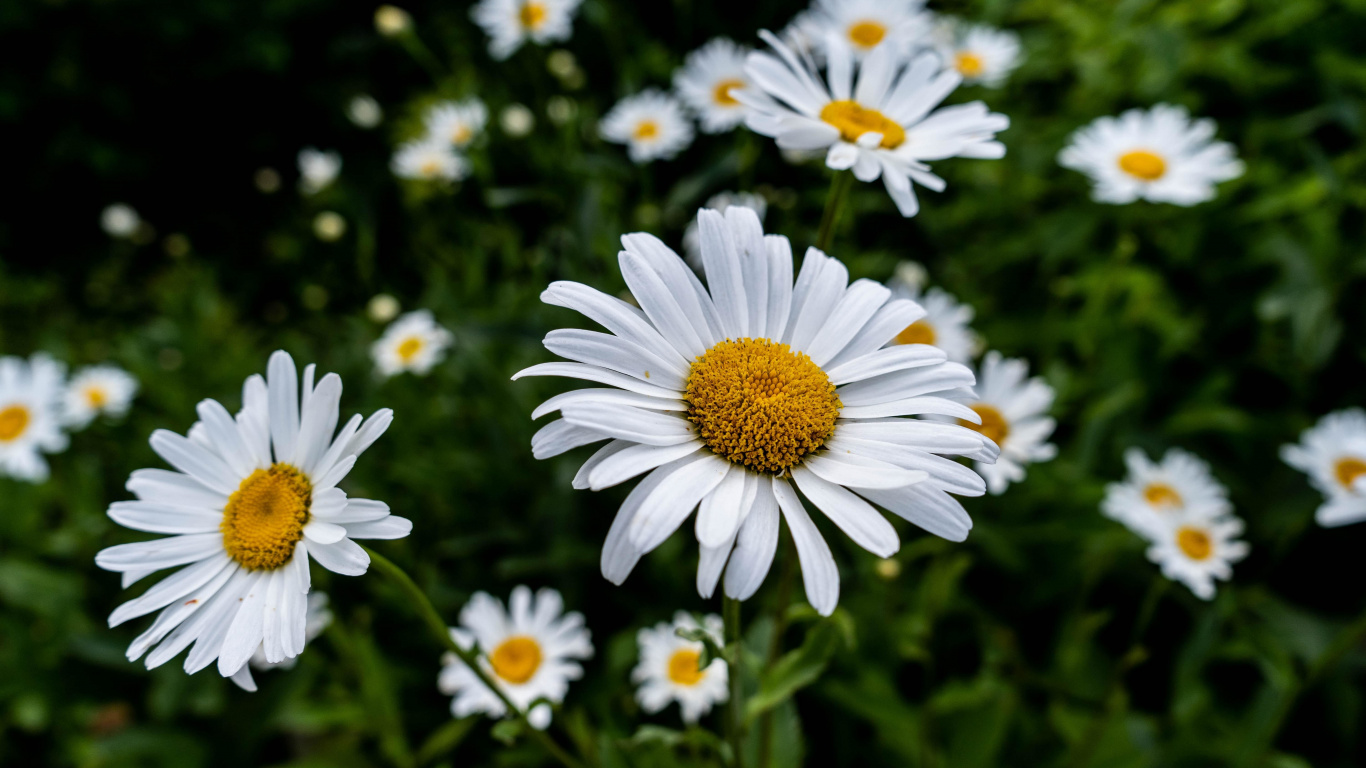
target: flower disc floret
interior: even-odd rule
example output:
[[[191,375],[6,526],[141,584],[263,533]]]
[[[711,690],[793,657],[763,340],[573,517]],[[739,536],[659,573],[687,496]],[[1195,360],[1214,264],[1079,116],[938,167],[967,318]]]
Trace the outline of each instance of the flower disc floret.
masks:
[[[494,649],[489,658],[490,664],[499,678],[514,684],[523,684],[532,678],[541,664],[543,655],[539,644],[534,638],[527,636],[513,636],[505,640]]]
[[[865,108],[854,100],[837,100],[827,104],[820,110],[820,119],[838,129],[843,139],[854,144],[864,133],[875,132],[882,134],[881,147],[885,149],[893,149],[899,146],[905,141],[906,135],[903,127],[876,109]]]
[[[14,405],[0,410],[0,441],[6,442],[13,441],[23,435],[31,419],[29,411],[22,406]]]
[[[313,488],[307,477],[294,466],[278,462],[268,469],[258,469],[242,481],[240,488],[229,497],[220,526],[225,551],[239,564],[250,570],[275,570],[289,562],[309,520]]]

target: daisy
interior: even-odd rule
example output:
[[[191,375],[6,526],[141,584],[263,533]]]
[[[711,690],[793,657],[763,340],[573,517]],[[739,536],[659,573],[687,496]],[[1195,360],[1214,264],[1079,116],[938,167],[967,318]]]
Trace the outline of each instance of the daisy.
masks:
[[[1010,125],[1007,117],[989,111],[981,101],[932,110],[963,80],[957,72],[943,69],[934,53],[921,54],[903,69],[903,58],[890,43],[877,46],[857,67],[849,44],[833,35],[826,38],[826,79],[771,33],[761,30],[760,35],[778,53],[754,52],[747,59],[746,73],[757,86],[732,93],[751,109],[745,122],[755,132],[775,138],[780,149],[827,150],[826,165],[834,170],[850,170],[861,181],[870,182],[880,177],[903,216],[913,216],[919,209],[911,181],[940,192],[946,183],[931,172],[927,161],[952,157],[1001,158],[1006,150],[994,135]]]
[[[1196,596],[1204,600],[1211,600],[1215,594],[1215,579],[1227,581],[1232,577],[1231,564],[1242,560],[1250,552],[1247,542],[1234,540],[1243,532],[1244,524],[1238,518],[1226,517],[1212,520],[1198,517],[1183,517],[1165,523],[1147,553],[1148,558],[1159,565],[1165,578],[1185,583]]]
[[[110,237],[123,238],[128,238],[134,235],[142,224],[141,219],[137,211],[130,206],[120,203],[108,205],[101,213],[101,227]]]
[[[68,439],[61,429],[61,405],[64,389],[65,367],[45,354],[37,353],[27,361],[13,356],[0,357],[0,475],[33,482],[45,481],[48,476],[48,466],[41,454],[62,452],[68,446]]]
[[[444,359],[446,350],[453,343],[453,336],[449,331],[436,323],[431,313],[426,310],[417,310],[404,315],[392,323],[372,346],[371,354],[379,374],[388,377],[407,371],[423,376]]]
[[[745,88],[749,83],[744,71],[747,49],[726,38],[716,38],[687,56],[683,67],[674,74],[674,86],[680,98],[698,117],[703,132],[716,133],[732,130],[744,121],[745,107],[731,95],[731,90]]]
[[[342,166],[342,157],[336,151],[320,151],[310,146],[299,152],[297,162],[300,175],[300,189],[307,195],[315,194],[331,184],[338,176]]]
[[[194,643],[184,667],[191,674],[214,662],[223,677],[234,677],[262,645],[265,659],[273,664],[298,655],[305,644],[311,557],[329,571],[352,576],[366,573],[370,556],[352,539],[392,539],[408,536],[412,522],[392,515],[384,502],[350,498],[337,487],[363,452],[389,427],[393,413],[385,408],[365,420],[355,414],[336,435],[342,380],[332,373],[315,383],[315,365],[305,367],[301,386],[294,360],[281,350],[271,356],[266,378],[253,374],[243,385],[243,407],[234,418],[219,402],[206,398],[196,407],[200,419],[184,437],[163,429],[152,433],[150,447],[177,470],[147,469],[134,471],[126,486],[139,500],[114,502],[107,513],[117,523],[138,530],[174,536],[106,548],[96,555],[97,566],[122,573],[125,587],[161,569],[180,568],[138,597],[118,607],[109,617],[110,626],[160,610],[155,622],[127,648],[130,662],[145,654],[149,670],[166,662]]]
[[[678,611],[672,622],[661,622],[654,627],[640,630],[637,636],[641,659],[632,673],[632,680],[638,684],[636,699],[645,711],[652,714],[660,711],[673,701],[678,701],[684,723],[694,724],[715,705],[728,700],[728,667],[723,659],[715,658],[704,668],[699,667],[704,648],[703,642],[687,640],[677,635],[677,630],[703,629],[718,645],[722,645],[723,622],[719,615],[707,615],[700,624],[690,613]]]
[[[1366,411],[1354,408],[1333,413],[1322,418],[1317,425],[1303,433],[1299,444],[1284,446],[1281,450],[1282,459],[1291,466],[1307,474],[1312,485],[1324,495],[1325,503],[1317,510],[1316,519],[1322,526],[1338,526],[1366,520]]]
[[[1216,195],[1214,184],[1240,177],[1245,169],[1232,144],[1212,140],[1217,126],[1209,119],[1192,120],[1184,107],[1160,104],[1148,110],[1130,109],[1118,117],[1102,117],[1074,133],[1058,159],[1062,166],[1087,174],[1095,184],[1092,195],[1099,203],[1126,204],[1139,199],[1188,206],[1212,199]]]
[[[732,206],[742,206],[754,210],[762,223],[766,215],[767,201],[762,195],[745,192],[721,192],[708,199],[703,207],[723,213]],[[696,220],[692,220],[686,227],[683,238],[683,245],[688,265],[699,272],[703,271],[700,238]]]
[[[526,585],[513,589],[507,610],[501,601],[483,592],[475,593],[460,613],[460,627],[451,628],[452,639],[463,648],[477,647],[481,667],[513,704],[527,712],[528,723],[539,730],[548,727],[552,716],[551,706],[544,702],[530,706],[540,698],[558,704],[566,695],[569,682],[583,676],[579,661],[591,658],[594,650],[581,612],[564,613],[561,594],[553,589],[540,589],[534,596]],[[446,653],[437,685],[442,693],[453,696],[451,711],[456,718],[463,718],[478,712],[501,718],[507,714],[505,705],[455,654]]]
[[[949,360],[966,364],[973,356],[978,343],[969,325],[975,314],[973,307],[958,302],[954,296],[937,288],[933,288],[922,294],[919,283],[904,279],[899,276],[888,283],[894,297],[917,302],[925,311],[924,316],[898,333],[893,342],[899,344],[928,344],[943,350]]]
[[[441,137],[428,137],[403,144],[395,154],[391,162],[391,171],[400,178],[434,181],[432,180],[458,181],[466,177],[469,171],[469,162],[456,152],[448,140]]]
[[[859,545],[884,558],[899,549],[898,533],[872,503],[950,540],[963,541],[972,523],[959,503],[945,492],[981,496],[986,484],[974,471],[936,454],[963,455],[990,461],[997,449],[979,433],[958,426],[896,417],[935,413],[977,422],[977,414],[960,403],[973,381],[971,372],[925,344],[882,349],[900,330],[923,316],[924,310],[869,279],[850,283],[844,264],[809,248],[795,282],[791,247],[785,237],[765,236],[754,210],[734,206],[723,214],[703,209],[698,214],[707,287],[659,240],[643,232],[625,236],[618,263],[639,308],[581,284],[556,281],[542,295],[543,301],[579,311],[612,333],[556,329],[544,339],[547,349],[574,362],[546,362],[513,376],[548,375],[585,379],[609,386],[571,391],[548,400],[533,412],[533,419],[558,410],[562,415],[533,436],[533,455],[544,459],[586,444],[609,441],[584,464],[573,485],[599,491],[645,474],[626,499],[608,533],[601,562],[605,577],[620,585],[640,558],[668,538],[700,506],[694,529],[702,549],[697,584],[700,595],[711,596],[724,570],[726,595],[744,600],[756,591],[770,567],[778,541],[779,519],[786,520],[799,554],[808,601],[824,616],[838,604],[839,573],[830,550],[799,497],[798,490]]]
[[[1025,465],[1050,460],[1057,454],[1056,445],[1045,442],[1055,428],[1055,420],[1046,415],[1055,397],[1054,390],[1039,377],[1028,378],[1028,362],[1018,359],[1003,359],[999,352],[989,351],[983,359],[977,378],[977,397],[968,405],[980,418],[980,424],[959,420],[960,424],[981,433],[1000,448],[1000,455],[994,463],[977,462],[976,469],[986,480],[989,492],[999,495],[1012,483],[1025,479]]]
[[[552,42],[568,40],[571,36],[573,17],[582,0],[481,0],[471,11],[471,17],[490,38],[489,52],[494,59],[505,60],[528,40],[541,45]]]
[[[622,100],[616,104],[602,120],[600,127],[600,136],[610,142],[627,145],[629,158],[638,165],[658,159],[671,159],[692,143],[694,134],[692,126],[685,116],[682,107],[674,97],[655,89],[649,89]]]
[[[1019,64],[1021,49],[1019,35],[1013,32],[982,25],[964,23],[959,19],[944,18],[936,30],[936,48],[945,62],[951,63],[966,83],[983,85],[989,87],[999,87]]]
[[[815,42],[816,46],[826,46],[826,40],[833,36],[851,49],[858,58],[866,56],[884,42],[903,55],[909,54],[918,46],[926,42],[933,27],[930,14],[925,10],[923,0],[816,0],[811,9],[797,19],[803,29],[805,38]]]
[[[471,97],[459,102],[445,101],[436,104],[425,113],[424,122],[428,136],[434,139],[444,139],[459,150],[470,145],[483,130],[488,118],[487,107],[477,98]]]
[[[124,370],[112,365],[101,365],[86,368],[77,373],[66,386],[63,395],[63,421],[66,426],[77,429],[85,428],[98,414],[116,418],[125,415],[138,388],[138,381]]]
[[[329,601],[326,592],[313,592],[308,594],[304,635],[304,645],[313,640],[332,623],[333,615],[327,607]],[[258,690],[250,670],[264,671],[275,669],[291,669],[297,664],[297,658],[289,658],[276,662],[267,661],[265,654],[264,645],[258,647],[247,664],[242,666],[238,673],[231,678],[234,683],[245,690],[253,692]]]
[[[1153,463],[1140,449],[1132,448],[1124,453],[1129,477],[1123,482],[1108,485],[1101,508],[1103,513],[1153,542],[1157,542],[1169,533],[1170,527],[1184,520],[1215,520],[1233,513],[1226,490],[1213,476],[1208,464],[1194,455],[1178,449],[1168,450],[1159,463]]]

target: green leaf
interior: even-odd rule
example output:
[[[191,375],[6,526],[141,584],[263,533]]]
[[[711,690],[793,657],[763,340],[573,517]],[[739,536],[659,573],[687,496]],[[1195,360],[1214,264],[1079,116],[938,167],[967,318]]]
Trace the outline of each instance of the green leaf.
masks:
[[[518,738],[522,735],[524,728],[521,720],[515,719],[503,719],[494,724],[490,732],[492,737],[496,740],[506,745],[511,746],[515,744]]]
[[[464,740],[480,717],[467,717],[461,719],[448,721],[433,732],[426,740],[419,749],[416,757],[418,765],[426,765],[446,756],[458,746]]]
[[[842,648],[852,646],[853,622],[847,613],[838,610],[834,615],[815,624],[807,632],[801,647],[782,656],[761,676],[759,692],[747,702],[745,716],[749,722],[786,701],[799,690],[815,682],[825,670],[832,656]]]

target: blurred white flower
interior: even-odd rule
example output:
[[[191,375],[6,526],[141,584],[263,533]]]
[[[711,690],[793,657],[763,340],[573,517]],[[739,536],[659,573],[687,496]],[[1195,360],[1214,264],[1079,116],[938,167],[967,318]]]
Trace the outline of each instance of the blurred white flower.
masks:
[[[1141,199],[1187,206],[1213,199],[1216,194],[1215,184],[1241,176],[1245,169],[1232,144],[1213,140],[1217,125],[1210,119],[1192,120],[1184,107],[1160,104],[1148,110],[1130,109],[1118,117],[1102,117],[1074,133],[1057,159],[1062,166],[1088,174],[1094,183],[1092,197],[1100,203],[1125,204]]]
[[[367,305],[367,314],[372,321],[379,323],[386,323],[393,320],[397,316],[401,309],[399,301],[393,296],[389,294],[379,294],[371,298]]]
[[[379,125],[383,118],[383,110],[379,103],[372,97],[366,94],[360,94],[353,97],[349,102],[346,109],[346,115],[353,124],[364,129],[370,129]]]
[[[535,117],[531,110],[521,103],[514,103],[505,107],[500,114],[500,126],[504,133],[513,138],[521,138],[531,133],[535,124]]]
[[[1338,526],[1366,520],[1366,412],[1358,407],[1327,414],[1314,427],[1302,433],[1299,444],[1282,446],[1281,457],[1289,465],[1307,474],[1312,485],[1324,495],[1325,502],[1317,511],[1316,520],[1322,526]]]
[[[649,89],[619,101],[602,120],[599,127],[600,134],[606,141],[627,145],[629,158],[638,165],[658,159],[671,159],[692,143],[694,131],[679,102],[672,96],[656,89]]]
[[[315,194],[331,184],[338,176],[342,167],[342,159],[338,152],[332,151],[321,151],[312,147],[306,147],[299,152],[297,162],[300,178],[300,188],[303,193],[309,195]]]
[[[139,214],[130,206],[120,203],[116,203],[108,206],[102,211],[100,220],[102,229],[110,236],[120,238],[128,238],[134,235],[142,223]]]
[[[418,310],[404,315],[392,323],[372,346],[371,354],[379,373],[386,377],[407,371],[423,376],[444,359],[446,351],[454,339],[450,332],[436,323],[431,313],[426,310]]]
[[[375,12],[374,23],[377,31],[382,35],[388,37],[395,37],[411,31],[413,22],[408,12],[395,6],[386,4],[378,7]]]
[[[138,382],[133,376],[120,368],[110,365],[99,365],[85,368],[77,373],[66,386],[63,397],[63,423],[69,428],[78,429],[83,428],[100,415],[120,417],[126,414],[138,389]]]
[[[1165,527],[1164,535],[1153,542],[1147,553],[1148,558],[1159,565],[1164,576],[1187,585],[1196,596],[1210,601],[1215,595],[1215,579],[1228,581],[1232,576],[1232,564],[1245,558],[1249,551],[1249,546],[1246,542],[1234,540],[1245,530],[1241,519],[1230,517],[1216,520],[1186,520]]]
[[[433,140],[445,140],[458,149],[462,149],[470,145],[483,130],[487,121],[487,109],[481,100],[475,97],[470,97],[461,101],[442,101],[430,107],[424,116],[424,122],[427,132],[427,136]]]
[[[391,160],[391,171],[400,178],[433,181],[459,181],[469,174],[469,162],[457,152],[446,138],[425,137],[401,145]]]
[[[731,90],[745,88],[749,82],[744,70],[747,49],[726,38],[716,38],[688,55],[682,68],[676,71],[673,78],[675,91],[686,106],[698,117],[702,130],[707,133],[717,133],[734,129],[744,121],[746,107],[731,95]]]
[[[1020,62],[1021,46],[1018,34],[984,25],[970,24],[951,17],[941,17],[935,31],[935,47],[945,61],[956,69],[966,83],[983,85],[989,87],[1000,87]]]
[[[902,279],[903,275],[899,274],[888,285],[895,297],[915,301],[926,311],[923,317],[900,331],[892,342],[898,344],[928,344],[943,350],[951,361],[966,363],[973,357],[974,335],[969,325],[975,314],[973,308],[957,301],[955,297],[938,288],[932,288],[925,292],[920,292],[924,281],[913,284]],[[913,272],[905,276],[914,276]]]
[[[49,473],[48,465],[42,455],[65,451],[69,440],[62,430],[62,400],[64,392],[65,366],[43,353],[38,353],[26,360],[12,356],[0,357],[0,474],[26,481],[39,482],[46,480]]]
[[[708,199],[703,207],[723,213],[732,206],[741,206],[754,210],[761,222],[766,218],[767,202],[763,196],[747,192],[721,192]],[[694,217],[685,228],[683,243],[686,261],[695,270],[700,272],[704,269],[697,221]]]
[[[644,711],[652,714],[660,711],[673,701],[678,701],[682,720],[693,725],[715,705],[728,700],[728,670],[726,661],[714,657],[706,667],[699,667],[705,647],[703,643],[679,637],[676,630],[704,630],[718,646],[725,644],[722,637],[723,623],[719,615],[706,615],[701,624],[688,612],[678,611],[672,622],[662,622],[651,628],[642,629],[636,634],[640,653],[638,664],[632,672],[632,680],[639,686],[635,696]]]
[[[976,469],[986,479],[988,490],[997,495],[1004,493],[1010,483],[1025,479],[1025,465],[1051,460],[1057,454],[1057,446],[1046,442],[1056,426],[1055,420],[1047,415],[1055,396],[1054,390],[1040,377],[1028,378],[1028,363],[1019,359],[1003,359],[999,352],[991,351],[986,354],[977,373],[976,397],[969,400],[969,406],[980,418],[980,424],[960,419],[960,425],[977,431],[995,443],[1001,450],[994,463],[977,462]]]
[[[542,45],[551,42],[568,40],[572,33],[572,18],[583,0],[481,0],[471,11],[472,18],[489,37],[489,53],[495,59],[502,60],[507,58],[529,40]]]
[[[327,607],[329,600],[327,593],[316,591],[308,595],[304,636],[305,645],[313,640],[333,622],[333,615]],[[257,687],[250,670],[265,671],[273,669],[292,669],[297,663],[297,657],[290,657],[274,663],[266,659],[264,642],[256,651],[239,673],[231,678],[236,685],[249,692],[255,692]]]
[[[924,8],[925,0],[815,0],[809,11],[799,15],[794,21],[793,40],[811,45],[813,53],[827,54],[828,41],[831,37],[843,42],[859,60],[869,54],[880,45],[886,43],[902,56],[908,56],[929,40],[933,27],[932,15]]]
[[[314,234],[320,240],[327,242],[335,242],[343,237],[347,229],[347,223],[344,217],[333,211],[322,211],[315,216],[313,223]]]
[[[1129,448],[1124,457],[1129,474],[1124,482],[1108,484],[1101,508],[1102,513],[1150,541],[1155,542],[1166,535],[1171,526],[1185,520],[1214,520],[1231,514],[1233,509],[1227,497],[1227,491],[1213,476],[1208,464],[1194,455],[1179,449],[1169,449],[1159,462],[1154,463],[1138,448]]]

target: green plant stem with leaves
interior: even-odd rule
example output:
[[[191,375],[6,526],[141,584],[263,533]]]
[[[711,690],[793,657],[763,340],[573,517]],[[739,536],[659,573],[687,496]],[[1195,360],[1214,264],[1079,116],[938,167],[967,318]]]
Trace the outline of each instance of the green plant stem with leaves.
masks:
[[[828,193],[815,247],[823,252],[827,250],[854,179],[852,172],[836,172],[834,176]]]
[[[727,711],[726,732],[732,751],[732,765],[736,768],[743,768],[744,762],[743,752],[744,742],[745,709],[743,700],[742,669],[743,644],[741,628],[740,601],[727,597],[723,598],[724,637],[729,657],[727,661],[729,665],[728,676],[730,690]]]
[[[784,551],[776,605],[769,645],[765,656],[763,670],[771,669],[782,651],[782,640],[787,628],[788,609],[792,587],[796,571],[796,553]],[[759,735],[758,768],[767,768],[771,764],[773,731],[773,710],[767,710],[761,717],[759,723]]]

